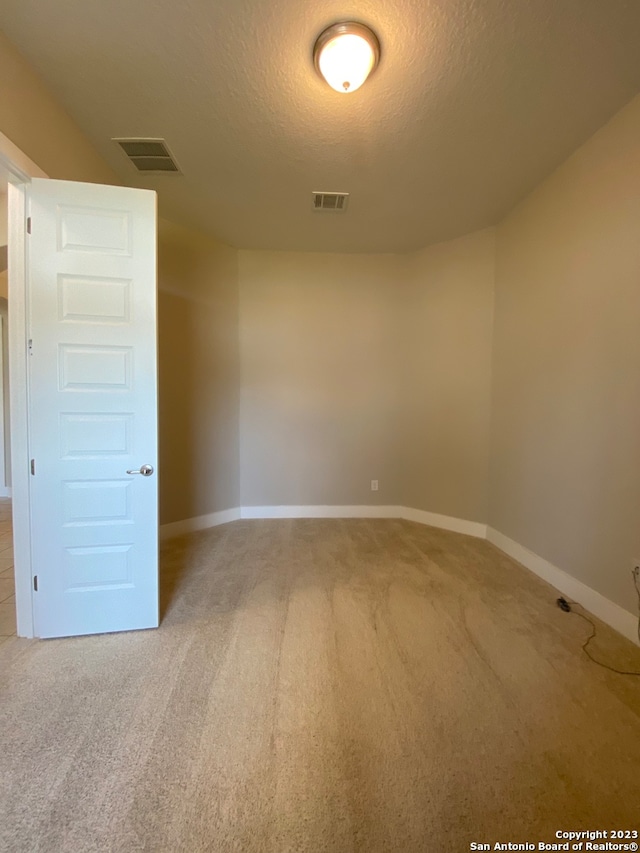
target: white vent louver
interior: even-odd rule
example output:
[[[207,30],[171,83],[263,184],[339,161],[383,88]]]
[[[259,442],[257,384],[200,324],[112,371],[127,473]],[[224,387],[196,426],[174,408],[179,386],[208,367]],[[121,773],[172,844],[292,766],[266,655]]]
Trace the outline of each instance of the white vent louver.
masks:
[[[117,138],[112,140],[118,144],[139,172],[147,174],[166,173],[179,174],[180,170],[163,139],[130,138],[126,139]]]
[[[327,192],[313,192],[313,210],[320,211],[344,212],[347,207],[349,197],[349,193]]]

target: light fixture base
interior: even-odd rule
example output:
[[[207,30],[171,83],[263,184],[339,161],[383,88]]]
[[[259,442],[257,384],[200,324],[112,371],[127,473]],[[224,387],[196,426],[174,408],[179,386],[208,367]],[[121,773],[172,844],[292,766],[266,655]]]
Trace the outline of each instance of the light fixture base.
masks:
[[[314,66],[317,72],[334,90],[348,93],[357,89],[376,68],[379,62],[381,50],[378,36],[367,26],[359,22],[350,21],[336,23],[326,28],[317,38],[313,50]],[[371,67],[358,84],[352,88],[348,82],[343,83],[344,88],[339,88],[330,81],[321,67],[321,59],[323,52],[330,44],[343,36],[349,36],[361,39],[369,46],[372,58]]]

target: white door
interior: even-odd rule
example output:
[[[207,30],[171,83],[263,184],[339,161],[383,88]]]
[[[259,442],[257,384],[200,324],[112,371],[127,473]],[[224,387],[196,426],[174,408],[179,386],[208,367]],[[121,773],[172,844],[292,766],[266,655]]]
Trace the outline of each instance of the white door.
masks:
[[[31,514],[35,636],[53,637],[157,627],[158,621],[157,411],[156,334],[156,194],[150,191],[34,178],[28,191],[27,211],[31,221],[28,245],[29,407],[31,472]],[[145,474],[132,473],[144,467]]]

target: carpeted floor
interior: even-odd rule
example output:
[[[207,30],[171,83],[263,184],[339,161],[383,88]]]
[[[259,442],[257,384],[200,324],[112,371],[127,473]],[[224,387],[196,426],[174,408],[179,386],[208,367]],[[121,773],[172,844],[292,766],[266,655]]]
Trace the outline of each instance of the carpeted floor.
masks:
[[[0,647],[0,850],[64,853],[196,853],[202,851],[260,853],[410,853],[468,851],[471,843],[555,841],[556,830],[640,829],[640,680],[609,673],[586,660],[579,647],[590,630],[582,620],[555,607],[553,590],[485,542],[403,521],[337,520],[241,521],[167,543],[162,558],[164,620],[158,631],[52,641],[9,640]],[[594,651],[619,665],[640,668],[640,650],[600,624]]]

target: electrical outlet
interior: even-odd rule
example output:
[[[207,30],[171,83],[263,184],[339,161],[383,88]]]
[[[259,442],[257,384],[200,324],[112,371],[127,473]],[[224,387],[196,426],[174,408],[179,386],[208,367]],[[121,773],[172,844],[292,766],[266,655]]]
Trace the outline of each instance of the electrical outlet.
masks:
[[[379,483],[378,480],[371,480],[371,491],[378,491],[379,487]]]
[[[633,575],[637,578],[640,578],[640,559],[635,559],[632,565],[632,571]]]

